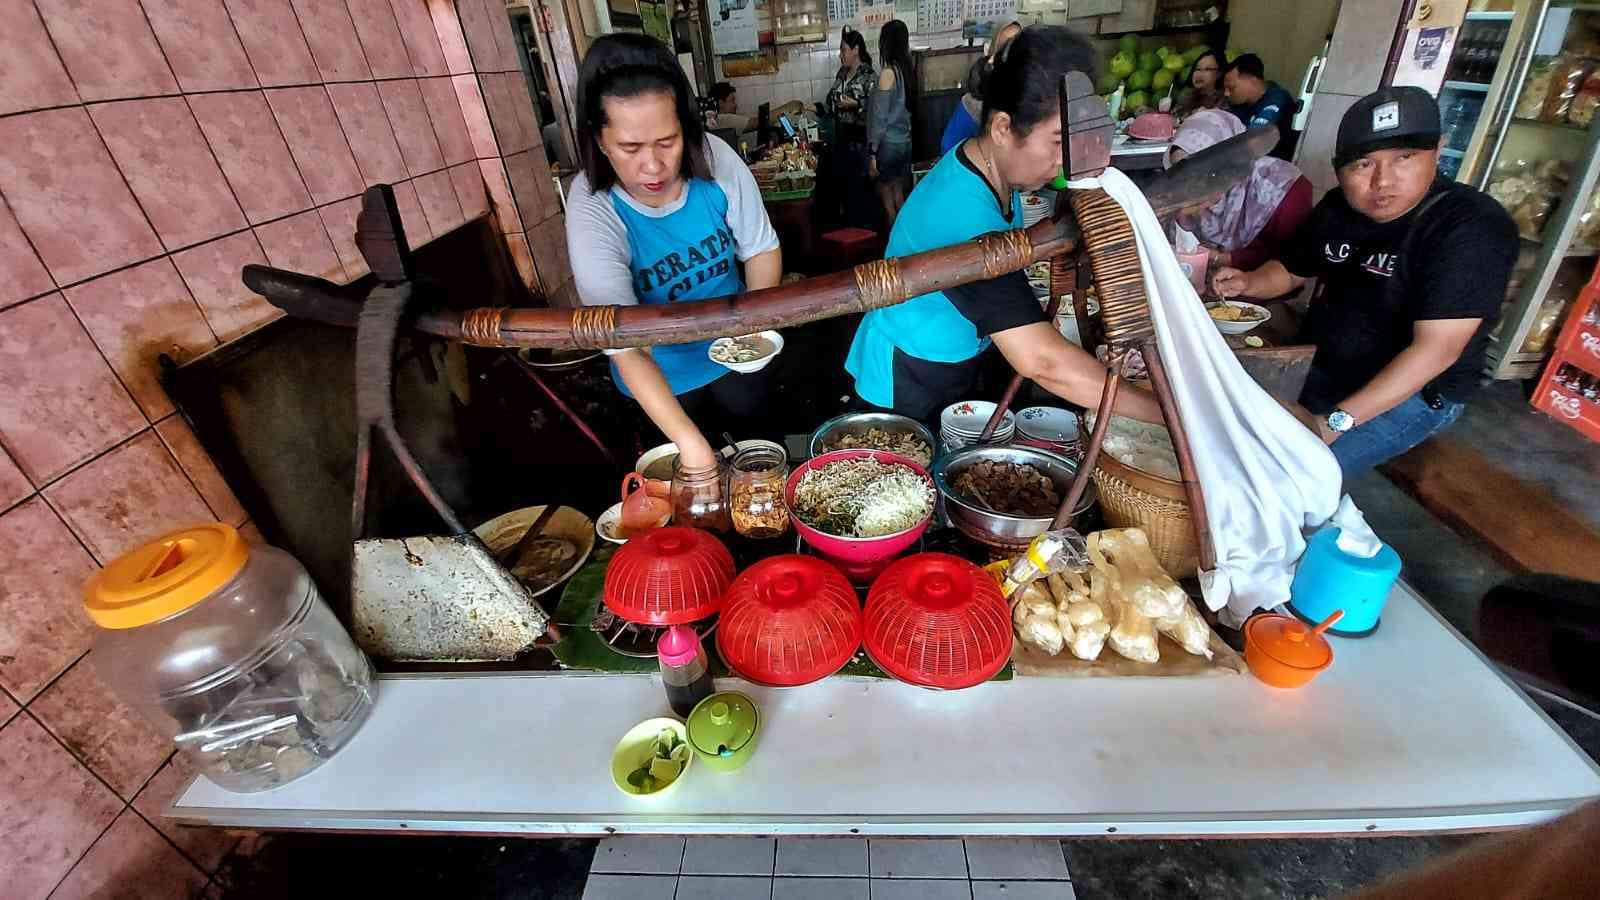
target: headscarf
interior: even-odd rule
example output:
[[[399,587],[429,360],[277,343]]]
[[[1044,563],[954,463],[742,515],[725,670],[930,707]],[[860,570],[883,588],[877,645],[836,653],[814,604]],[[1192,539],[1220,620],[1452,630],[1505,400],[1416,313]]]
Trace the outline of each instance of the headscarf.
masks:
[[[1267,156],[1255,161],[1250,175],[1227,191],[1219,201],[1199,215],[1196,222],[1182,222],[1203,241],[1227,251],[1237,250],[1249,244],[1263,230],[1292,186],[1303,174],[1293,163]],[[1178,129],[1173,140],[1173,146],[1191,155],[1243,132],[1246,128],[1234,114],[1218,110],[1199,110],[1188,117]]]

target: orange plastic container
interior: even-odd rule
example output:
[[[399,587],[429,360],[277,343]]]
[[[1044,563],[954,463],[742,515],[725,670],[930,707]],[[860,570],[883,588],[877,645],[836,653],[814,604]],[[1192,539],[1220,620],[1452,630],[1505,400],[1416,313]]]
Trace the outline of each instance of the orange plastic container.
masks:
[[[1289,689],[1302,687],[1333,662],[1333,649],[1322,633],[1344,615],[1340,609],[1314,628],[1293,617],[1274,613],[1258,614],[1247,621],[1245,628],[1245,658],[1252,675],[1270,686]]]
[[[621,483],[622,509],[620,515],[620,537],[630,538],[647,530],[664,525],[671,515],[670,502],[651,491],[651,482],[638,472],[630,472]]]

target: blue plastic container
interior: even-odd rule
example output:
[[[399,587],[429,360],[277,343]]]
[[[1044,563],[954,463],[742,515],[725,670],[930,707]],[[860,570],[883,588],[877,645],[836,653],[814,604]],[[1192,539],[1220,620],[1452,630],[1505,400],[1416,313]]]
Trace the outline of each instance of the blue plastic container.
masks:
[[[1345,616],[1326,633],[1344,637],[1365,637],[1377,630],[1383,608],[1401,569],[1401,560],[1393,548],[1386,544],[1372,558],[1354,556],[1341,550],[1336,543],[1341,530],[1335,526],[1329,526],[1312,535],[1292,584],[1288,607],[1293,614],[1311,624],[1319,623],[1341,608]]]

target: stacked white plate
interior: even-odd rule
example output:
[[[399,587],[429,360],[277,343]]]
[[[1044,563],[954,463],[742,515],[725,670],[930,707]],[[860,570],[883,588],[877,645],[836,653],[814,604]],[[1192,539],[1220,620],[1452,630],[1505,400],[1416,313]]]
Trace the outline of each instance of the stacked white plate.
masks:
[[[1053,208],[1055,197],[1054,192],[1039,191],[1022,193],[1023,209],[1023,228],[1029,227],[1049,216]]]
[[[1054,407],[1039,406],[1026,408],[1018,412],[1015,443],[1055,452],[1075,459],[1081,447],[1081,436],[1079,420],[1076,414],[1068,410]]]
[[[977,444],[984,428],[996,408],[996,404],[988,401],[965,401],[948,406],[940,415],[940,443],[947,452]],[[1017,430],[1016,416],[1008,410],[988,443],[993,444],[1007,444],[1012,442]]]

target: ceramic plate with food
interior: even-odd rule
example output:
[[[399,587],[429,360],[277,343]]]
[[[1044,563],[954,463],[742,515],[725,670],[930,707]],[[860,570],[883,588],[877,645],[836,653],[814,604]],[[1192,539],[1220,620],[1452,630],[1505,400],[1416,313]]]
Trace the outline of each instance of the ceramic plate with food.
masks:
[[[1243,334],[1252,330],[1271,318],[1271,311],[1260,305],[1239,301],[1230,300],[1209,304],[1207,308],[1208,313],[1218,329],[1227,334]]]
[[[764,331],[757,334],[728,338],[720,338],[713,341],[707,351],[710,359],[736,372],[744,374],[760,371],[781,352],[784,342],[782,336],[776,331]]]

